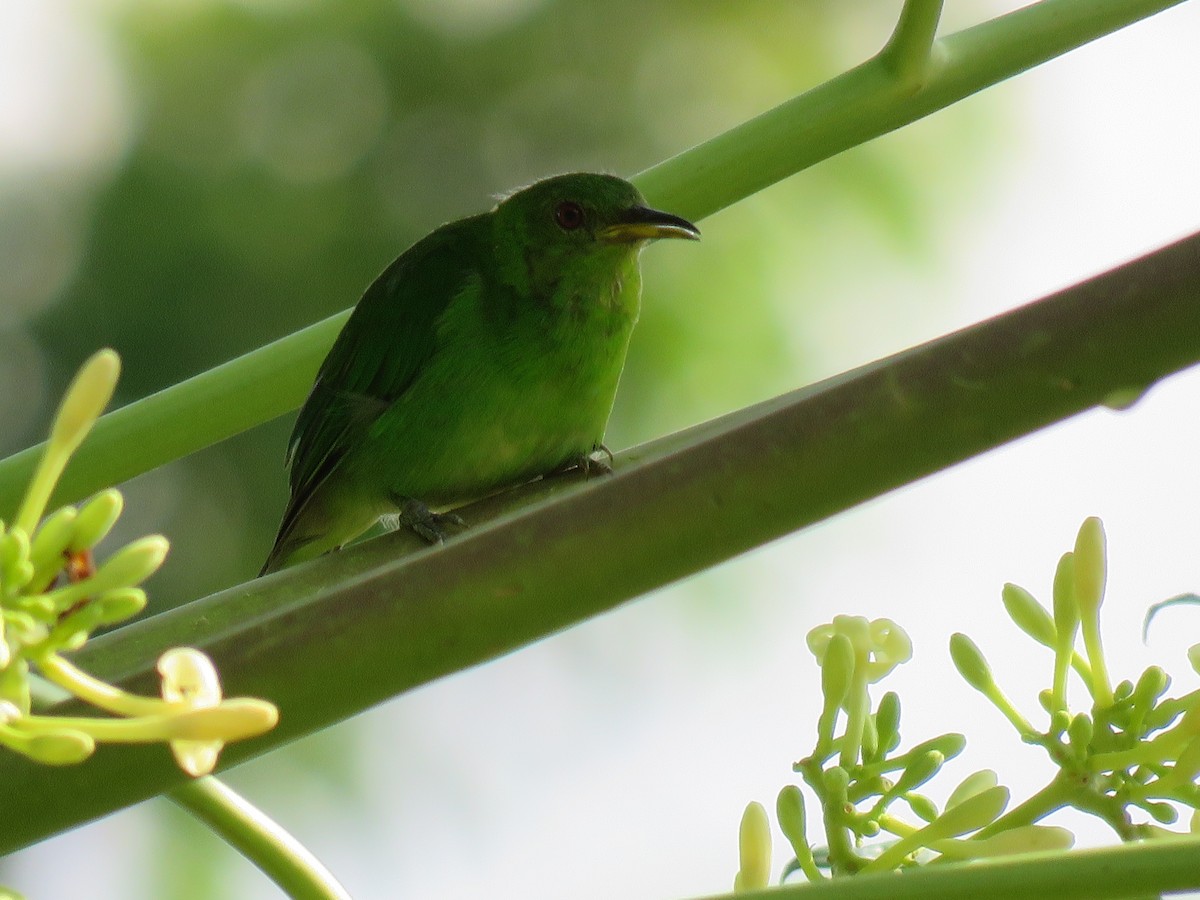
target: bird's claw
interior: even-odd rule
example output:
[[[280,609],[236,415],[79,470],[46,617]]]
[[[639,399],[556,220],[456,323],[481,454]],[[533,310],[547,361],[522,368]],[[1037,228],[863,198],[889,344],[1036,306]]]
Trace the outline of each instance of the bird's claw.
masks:
[[[400,509],[396,522],[410,529],[430,544],[442,544],[451,534],[447,527],[464,530],[467,526],[462,517],[454,513],[434,513],[422,502],[409,498],[397,498]]]
[[[585,478],[591,477],[593,473],[601,475],[613,475],[613,467],[614,457],[610,449],[603,444],[598,444],[591,453],[581,454],[571,465],[580,469],[583,473]],[[596,458],[593,454],[597,452],[601,453],[603,458]]]

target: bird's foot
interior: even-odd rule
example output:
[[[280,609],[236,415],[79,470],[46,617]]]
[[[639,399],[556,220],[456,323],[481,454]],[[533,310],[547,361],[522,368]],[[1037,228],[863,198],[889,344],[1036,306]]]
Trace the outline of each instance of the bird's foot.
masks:
[[[613,453],[603,444],[597,444],[592,452],[580,454],[567,462],[556,472],[565,472],[574,469],[580,469],[586,479],[594,474],[603,475],[613,475]],[[601,454],[600,458],[595,457],[596,452]]]
[[[409,528],[430,544],[441,544],[453,534],[447,528],[459,530],[467,528],[465,521],[456,513],[434,513],[421,501],[410,498],[394,498],[400,510],[395,519],[397,527],[403,526]]]

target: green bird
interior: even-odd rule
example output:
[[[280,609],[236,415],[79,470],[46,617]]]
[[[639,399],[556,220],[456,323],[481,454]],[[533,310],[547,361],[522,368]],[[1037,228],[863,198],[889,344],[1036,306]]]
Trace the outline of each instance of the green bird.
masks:
[[[442,539],[447,525],[463,523],[445,510],[574,464],[586,467],[601,443],[640,306],[639,251],[657,238],[699,239],[699,230],[687,220],[649,208],[635,186],[615,176],[580,173],[552,177],[513,193],[488,212],[443,225],[405,251],[366,290],[320,368],[314,387],[299,413],[288,447],[291,496],[262,575],[339,548],[389,514],[433,543]]]

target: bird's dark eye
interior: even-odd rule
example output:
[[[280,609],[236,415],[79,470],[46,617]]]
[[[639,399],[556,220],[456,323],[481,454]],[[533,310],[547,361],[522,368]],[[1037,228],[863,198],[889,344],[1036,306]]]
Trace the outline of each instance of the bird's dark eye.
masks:
[[[572,231],[583,225],[585,216],[582,207],[574,201],[562,201],[555,208],[554,213],[556,224],[565,231]]]

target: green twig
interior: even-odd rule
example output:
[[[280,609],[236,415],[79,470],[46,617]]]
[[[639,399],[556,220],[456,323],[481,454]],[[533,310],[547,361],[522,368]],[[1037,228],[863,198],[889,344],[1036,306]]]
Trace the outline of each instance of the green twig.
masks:
[[[1059,773],[1043,788],[1009,811],[978,831],[972,838],[981,840],[1002,832],[1036,823],[1046,816],[1070,804],[1083,792],[1071,784],[1068,776]]]
[[[190,812],[251,861],[294,900],[350,900],[350,896],[325,867],[293,836],[225,784],[213,777],[206,777],[181,784],[167,795],[177,804]]]
[[[881,62],[894,72],[900,83],[908,86],[914,92],[926,84],[931,70],[936,61],[932,54],[935,36],[943,5],[942,0],[906,0],[896,27],[889,41],[879,55]]]

